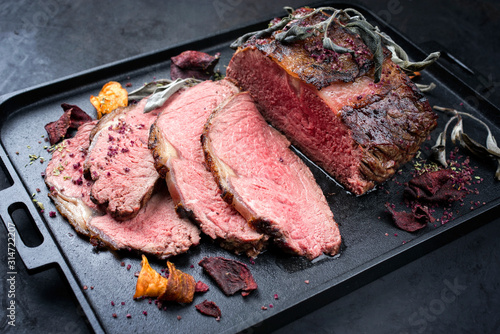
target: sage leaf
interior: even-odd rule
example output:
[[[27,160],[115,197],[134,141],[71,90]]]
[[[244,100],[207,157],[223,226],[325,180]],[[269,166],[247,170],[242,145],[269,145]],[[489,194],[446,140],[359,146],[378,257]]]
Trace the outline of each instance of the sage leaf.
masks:
[[[433,108],[440,111],[449,112],[455,115],[452,119],[458,117],[460,125],[457,123],[452,132],[452,140],[459,136],[460,138],[460,145],[475,155],[481,158],[488,157],[495,159],[497,166],[495,174],[495,179],[500,180],[500,149],[497,144],[496,140],[487,124],[478,118],[471,114],[453,109],[438,106],[434,106]],[[486,142],[486,146],[484,146],[479,143],[466,134],[463,130],[462,118],[459,116],[466,116],[474,120],[484,126],[487,132]],[[445,131],[450,121],[450,120],[445,127]]]
[[[434,146],[431,149],[431,159],[439,163],[445,167],[448,167],[448,164],[446,160],[446,134],[443,130],[439,135]]]
[[[351,17],[349,18],[353,20],[358,20],[367,21],[363,14],[355,9],[351,8],[347,8],[342,11],[342,12],[347,15]],[[349,13],[351,13],[355,15],[356,16],[350,16]]]
[[[386,34],[382,32],[377,32],[381,37],[382,41],[391,52],[392,56],[392,61],[396,64],[402,69],[406,72],[411,72],[420,71],[424,69],[439,59],[440,55],[440,52],[434,52],[428,55],[423,61],[415,62],[410,61],[407,53]]]
[[[324,48],[335,52],[340,54],[349,53],[354,54],[354,51],[347,48],[342,47],[334,43],[333,42],[329,37],[324,37],[322,41],[323,42],[323,46]]]
[[[275,39],[280,42],[284,44],[293,43],[293,42],[303,40],[314,35],[314,34],[313,30],[309,27],[304,27],[296,25],[294,26],[293,26],[289,29],[285,31],[279,33],[275,35]]]
[[[292,19],[291,14],[289,17],[285,17],[279,22],[265,29],[258,31],[247,33],[240,37],[232,43],[230,44],[230,48],[235,49],[244,45],[249,39],[254,38],[258,39],[267,37],[271,36],[273,32],[284,28]]]
[[[380,81],[382,71],[382,67],[384,59],[383,53],[383,49],[380,35],[374,32],[377,30],[369,23],[367,21],[355,20],[345,25],[346,28],[359,35],[360,37],[373,55],[373,60],[375,64],[375,68],[374,81],[376,83]]]
[[[236,49],[239,47],[243,46],[250,38],[258,33],[259,32],[249,32],[251,33],[247,33],[241,36],[229,45],[231,49]]]
[[[415,83],[415,84],[420,91],[423,92],[429,92],[436,88],[436,84],[432,82],[430,84],[426,85],[427,84],[423,84]]]
[[[428,66],[435,62],[440,56],[440,52],[434,52],[430,54],[422,61],[416,62],[412,62],[408,60],[402,60],[396,59],[394,62],[404,70],[408,72],[411,72],[420,71],[424,69]]]
[[[461,140],[461,136],[463,132],[463,127],[462,118],[458,116],[458,120],[456,124],[452,130],[451,135],[451,140],[454,145],[457,141],[460,142]]]
[[[137,101],[149,96],[154,93],[158,90],[173,82],[169,79],[160,79],[152,82],[148,83],[137,89],[133,91],[128,94],[128,100],[130,101],[137,100]]]
[[[465,133],[462,133],[461,137],[464,148],[468,149],[470,152],[480,157],[490,156],[489,155],[488,149],[474,140]]]
[[[190,78],[189,78],[187,79],[178,79],[164,86],[158,91],[154,93],[149,97],[145,106],[144,113],[147,113],[157,108],[162,106],[173,94],[184,87],[193,86],[201,82],[202,81]]]
[[[490,152],[492,154],[500,158],[500,149],[497,145],[497,143],[491,132],[488,127],[488,135],[486,141],[486,146]]]
[[[352,8],[338,9],[331,7],[322,7],[314,9],[310,13],[294,15],[295,11],[290,7],[283,7],[289,15],[285,17],[279,22],[263,30],[247,33],[235,40],[230,46],[233,50],[242,46],[253,38],[257,39],[271,36],[275,32],[282,30],[292,21],[299,21],[304,22],[304,20],[320,12],[331,12],[332,14],[324,21],[307,26],[299,25],[295,25],[286,31],[282,31],[276,34],[276,39],[282,43],[290,43],[305,39],[311,36],[317,32],[324,33],[323,44],[323,48],[340,53],[350,53],[354,55],[353,51],[335,44],[327,35],[329,26],[333,22],[343,27],[360,36],[360,37],[373,55],[373,59],[375,66],[374,83],[379,82],[381,77],[383,61],[384,61],[383,48],[385,46],[391,51],[393,61],[405,71],[410,72],[421,70],[436,61],[439,57],[439,52],[432,53],[422,61],[418,62],[411,62],[408,57],[405,51],[398,45],[386,34],[380,31],[378,27],[371,25],[360,12]],[[429,90],[433,87],[429,85]]]

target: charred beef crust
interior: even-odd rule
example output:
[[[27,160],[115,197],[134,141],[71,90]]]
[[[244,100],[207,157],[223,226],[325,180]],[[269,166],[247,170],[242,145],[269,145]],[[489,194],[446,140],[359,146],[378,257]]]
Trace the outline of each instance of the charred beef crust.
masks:
[[[274,37],[261,39],[252,39],[244,46],[251,46],[255,47],[277,61],[282,63],[289,73],[293,72],[303,81],[314,86],[319,90],[335,82],[352,82],[358,77],[365,75],[369,72],[373,72],[374,63],[372,54],[359,36],[338,24],[330,24],[328,35],[335,44],[353,50],[354,54],[340,54],[323,48],[322,38],[324,34],[318,34],[303,40],[288,44],[283,44],[275,40]],[[304,20],[292,23],[288,26],[290,30],[294,25],[313,25],[325,19],[327,14],[318,13],[318,14]],[[314,9],[302,8],[298,10],[306,14]],[[383,55],[388,58],[391,54],[386,48]]]
[[[290,247],[286,239],[283,235],[280,230],[273,226],[272,222],[266,219],[258,218],[253,218],[249,220],[249,224],[255,229],[262,232],[271,237],[273,243],[286,253],[295,254],[295,250]]]
[[[426,140],[428,133],[437,126],[437,116],[432,110],[426,99],[418,90],[415,85],[404,73],[400,72],[402,84],[394,89],[389,91],[385,96],[377,95],[370,96],[360,103],[353,106],[347,106],[341,109],[340,116],[345,124],[351,129],[353,138],[363,149],[363,155],[361,160],[360,169],[365,178],[377,182],[382,182],[392,175],[400,165],[409,161],[413,158],[422,143]],[[395,66],[392,70],[399,71]]]
[[[212,174],[218,186],[221,191],[221,197],[225,202],[234,207],[234,195],[228,190],[230,189],[225,188],[220,175],[219,175],[217,166],[212,158],[212,156],[206,148],[209,140],[207,136],[211,123],[209,118],[204,128],[204,131],[201,136],[201,144],[202,144],[205,161],[205,164],[207,168]]]
[[[160,143],[159,138],[159,130],[156,126],[156,121],[151,125],[148,142],[148,147],[151,151],[154,159],[154,165],[161,178],[165,178],[168,172],[168,168],[166,165],[165,159],[162,158],[159,153],[159,147]]]

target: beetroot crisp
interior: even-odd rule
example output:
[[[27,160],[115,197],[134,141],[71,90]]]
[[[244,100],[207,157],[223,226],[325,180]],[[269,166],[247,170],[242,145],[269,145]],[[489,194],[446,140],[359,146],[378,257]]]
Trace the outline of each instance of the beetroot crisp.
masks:
[[[195,292],[198,293],[203,293],[208,291],[209,290],[209,286],[201,281],[198,281],[195,285]]]
[[[427,223],[431,223],[435,221],[435,219],[429,212],[428,208],[419,204],[415,205],[411,212],[397,211],[395,210],[393,205],[386,203],[385,205],[392,217],[396,226],[403,230],[410,232],[414,232],[423,228],[427,226]]]
[[[239,291],[241,291],[242,296],[247,296],[252,291],[257,289],[257,284],[247,266],[239,261],[227,259],[222,257],[205,257],[198,263],[212,278],[226,295],[232,295]]]
[[[205,315],[214,317],[217,319],[215,320],[220,320],[221,314],[221,312],[218,306],[212,301],[204,300],[203,302],[196,305],[195,306],[196,309],[201,313]]]
[[[431,205],[449,203],[460,200],[467,195],[467,190],[464,185],[459,183],[460,178],[458,174],[450,169],[442,169],[435,171],[428,171],[411,179],[405,188],[404,193],[404,197],[407,202],[412,207],[412,212],[396,211],[394,204],[386,203],[385,206],[391,215],[396,226],[403,230],[410,232],[414,232],[427,226],[428,223],[432,223],[436,220],[431,214],[427,205]]]
[[[420,202],[435,203],[441,203],[452,202],[462,199],[467,193],[455,186],[454,172],[449,169],[443,169],[424,173],[410,180],[407,187],[405,188],[404,195],[408,200],[415,200]]]
[[[64,103],[60,105],[63,108],[64,112],[61,116],[57,121],[51,122],[45,125],[45,128],[48,134],[50,144],[53,145],[63,139],[67,136],[69,129],[78,129],[83,123],[89,122],[93,120],[90,116],[77,106]]]
[[[198,51],[189,50],[183,52],[177,56],[171,58],[171,80],[193,78],[201,80],[208,80],[214,73],[214,69],[219,59],[219,54],[212,56],[206,53]]]

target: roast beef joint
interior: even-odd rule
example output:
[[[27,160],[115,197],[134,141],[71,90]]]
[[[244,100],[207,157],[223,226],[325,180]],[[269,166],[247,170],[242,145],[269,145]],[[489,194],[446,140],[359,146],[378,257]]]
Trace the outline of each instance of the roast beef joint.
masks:
[[[249,91],[267,121],[284,134],[301,151],[351,192],[357,195],[363,194],[395,173],[399,166],[413,158],[422,143],[437,124],[437,117],[426,99],[402,69],[392,61],[394,54],[380,42],[374,54],[361,37],[370,32],[361,29],[359,34],[353,33],[353,26],[367,26],[367,22],[345,13],[332,20],[324,34],[312,28],[331,18],[324,11],[302,8],[292,13],[287,20],[271,21],[270,28],[237,41],[238,47],[227,68],[227,76],[236,81],[242,90]]]

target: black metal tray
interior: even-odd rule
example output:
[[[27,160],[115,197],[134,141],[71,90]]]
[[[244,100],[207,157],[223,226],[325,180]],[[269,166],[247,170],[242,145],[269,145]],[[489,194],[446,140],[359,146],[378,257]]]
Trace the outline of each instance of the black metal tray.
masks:
[[[132,84],[132,90],[156,78],[168,78],[170,57],[189,49],[221,54],[219,69],[223,72],[233,52],[228,46],[234,39],[247,32],[261,29],[267,25],[266,21],[167,49],[114,63],[39,86],[0,97],[1,142],[0,167],[9,179],[9,186],[0,190],[0,216],[8,231],[15,234],[17,251],[29,270],[42,270],[48,266],[57,266],[67,279],[94,332],[116,333],[150,331],[185,333],[270,331],[345,294],[475,228],[498,216],[500,200],[498,182],[493,181],[495,165],[472,158],[472,165],[477,167],[475,174],[485,180],[477,185],[478,193],[466,199],[480,205],[453,206],[455,220],[443,225],[430,226],[420,232],[412,234],[396,229],[384,209],[384,202],[400,203],[402,183],[408,180],[413,167],[412,163],[406,164],[396,176],[377,189],[361,197],[356,197],[347,193],[319,169],[307,161],[323,190],[339,224],[345,247],[337,258],[323,257],[312,262],[271,250],[259,256],[253,263],[243,256],[234,255],[205,240],[186,254],[170,259],[178,268],[209,284],[210,292],[196,296],[193,305],[168,305],[166,310],[159,310],[147,300],[136,301],[132,300],[136,279],[133,274],[140,269],[140,257],[135,253],[103,251],[96,252],[86,238],[79,237],[62,217],[50,218],[48,212],[57,210],[47,197],[48,192],[41,175],[47,165],[29,157],[51,158],[44,148],[45,124],[58,118],[61,113],[60,103],[76,104],[91,114],[93,110],[88,96],[97,94],[103,84],[111,80]],[[500,138],[500,111],[469,86],[444,67],[444,60],[422,73],[422,82],[436,82],[438,88],[427,94],[430,104],[455,107],[473,114],[487,123],[496,137]],[[205,256],[221,256],[237,259],[248,264],[259,286],[258,290],[247,297],[236,296],[226,297],[209,279],[197,264]],[[368,19],[390,35],[416,60],[425,57],[420,49],[365,8],[358,8]],[[200,315],[193,306],[206,299],[215,301],[223,313],[220,321]],[[449,117],[440,113],[439,127],[424,146],[429,147]],[[149,258],[156,270],[166,267],[165,263]],[[44,213],[38,211],[33,199],[44,204]],[[24,213],[25,219],[19,218],[19,212]]]

